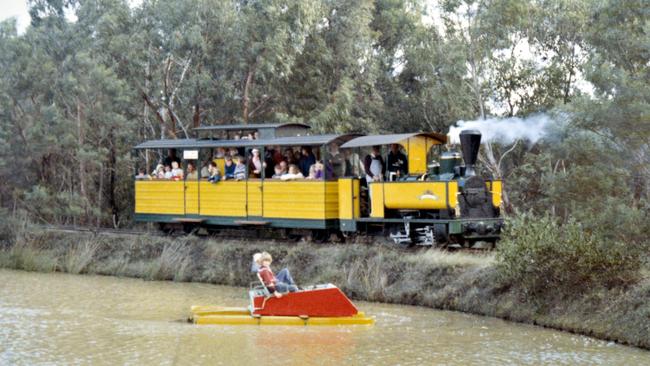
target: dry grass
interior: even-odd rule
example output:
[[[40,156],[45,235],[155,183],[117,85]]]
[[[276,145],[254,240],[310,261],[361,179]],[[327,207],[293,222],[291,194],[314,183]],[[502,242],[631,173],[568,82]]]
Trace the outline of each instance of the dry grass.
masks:
[[[150,263],[146,278],[154,280],[168,280],[183,281],[189,279],[190,274],[188,270],[191,262],[190,257],[190,252],[188,246],[179,241],[174,241],[165,245],[159,257]]]
[[[26,271],[49,272],[54,272],[57,268],[58,261],[54,254],[50,251],[32,248],[29,244],[16,244],[8,250],[0,251],[0,266],[7,268],[21,269]]]
[[[436,250],[427,250],[414,254],[408,255],[407,260],[411,262],[416,262],[434,266],[465,267],[472,267],[483,268],[491,266],[495,263],[495,257],[494,253],[488,252],[484,253],[480,252],[475,253],[457,252],[451,252]]]
[[[94,255],[98,251],[100,243],[90,240],[86,240],[78,244],[72,244],[64,257],[62,263],[62,270],[69,273],[78,274],[86,270],[93,260]]]

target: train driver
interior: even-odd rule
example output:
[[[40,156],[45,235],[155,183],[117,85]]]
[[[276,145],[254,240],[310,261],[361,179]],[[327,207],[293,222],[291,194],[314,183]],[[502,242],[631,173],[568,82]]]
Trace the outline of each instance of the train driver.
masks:
[[[391,144],[389,153],[387,157],[387,168],[389,176],[389,180],[393,180],[393,176],[397,178],[402,177],[408,175],[408,161],[406,155],[402,153],[399,144]]]
[[[376,182],[383,181],[383,177],[385,173],[386,169],[386,165],[382,156],[381,155],[380,146],[373,146],[370,154],[365,157],[363,162],[364,166],[364,170],[366,173],[366,179],[368,183],[372,182]]]

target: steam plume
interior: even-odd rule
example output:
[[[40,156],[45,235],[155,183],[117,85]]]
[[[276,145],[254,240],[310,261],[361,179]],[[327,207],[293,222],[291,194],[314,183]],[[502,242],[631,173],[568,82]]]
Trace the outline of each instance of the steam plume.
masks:
[[[512,144],[517,139],[526,140],[532,145],[543,138],[549,131],[550,126],[557,122],[546,114],[536,114],[531,116],[523,118],[516,117],[506,118],[491,118],[483,120],[465,121],[458,121],[455,126],[451,126],[448,134],[451,143],[458,144],[460,132],[464,130],[477,130],[481,132],[483,142],[495,142],[505,144]]]

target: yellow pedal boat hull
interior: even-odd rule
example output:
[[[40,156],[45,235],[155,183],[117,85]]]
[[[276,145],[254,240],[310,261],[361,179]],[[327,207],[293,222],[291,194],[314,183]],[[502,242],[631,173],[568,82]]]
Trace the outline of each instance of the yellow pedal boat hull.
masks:
[[[245,308],[208,306],[191,306],[192,315],[190,320],[196,324],[207,325],[205,324],[224,325],[294,325],[298,326],[313,325],[370,325],[374,324],[374,319],[366,316],[361,312],[353,316],[347,317],[316,317],[282,316],[251,316],[250,312]]]

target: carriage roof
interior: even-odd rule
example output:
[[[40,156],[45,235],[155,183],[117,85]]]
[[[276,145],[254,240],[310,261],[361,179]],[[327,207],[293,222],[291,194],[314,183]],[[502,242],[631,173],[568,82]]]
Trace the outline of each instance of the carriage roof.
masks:
[[[310,130],[311,126],[301,123],[259,123],[257,124],[228,124],[224,125],[202,126],[194,128],[193,130],[198,131],[220,131],[243,130],[248,130],[271,129],[278,129],[290,127],[298,127]]]
[[[347,142],[340,147],[344,148],[365,147],[370,146],[396,144],[403,143],[413,138],[423,138],[429,140],[434,144],[443,144],[447,142],[447,138],[444,134],[429,132],[419,132],[417,133],[389,134],[385,135],[370,135],[358,137]]]
[[[212,148],[225,147],[223,148],[236,147],[256,147],[280,145],[281,146],[319,146],[331,143],[344,143],[352,139],[362,135],[356,134],[326,134],[324,135],[294,136],[270,139],[252,140],[224,140],[202,139],[172,139],[152,140],[146,141],[134,147],[134,149],[191,149]]]

